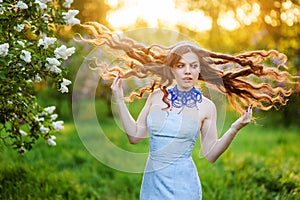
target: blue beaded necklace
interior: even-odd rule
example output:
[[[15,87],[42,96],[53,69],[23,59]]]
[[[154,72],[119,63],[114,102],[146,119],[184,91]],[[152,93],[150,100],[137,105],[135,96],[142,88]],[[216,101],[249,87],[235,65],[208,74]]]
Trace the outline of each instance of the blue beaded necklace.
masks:
[[[181,109],[178,114],[180,114],[185,106],[189,108],[191,108],[196,107],[198,111],[198,108],[197,103],[201,103],[202,101],[202,93],[194,87],[191,90],[187,91],[180,91],[177,87],[177,85],[176,85],[172,88],[168,89],[168,92],[171,96],[172,97],[167,99],[170,101],[171,101],[171,106],[170,111],[172,111],[172,108],[181,108]]]

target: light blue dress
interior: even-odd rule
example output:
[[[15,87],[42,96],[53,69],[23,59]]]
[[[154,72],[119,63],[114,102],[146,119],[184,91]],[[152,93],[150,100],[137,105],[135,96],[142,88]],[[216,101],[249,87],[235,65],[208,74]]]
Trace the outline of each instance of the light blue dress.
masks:
[[[150,151],[143,178],[140,195],[140,200],[181,200],[185,199],[190,200],[200,200],[202,197],[202,192],[199,177],[194,163],[191,157],[191,153],[200,131],[199,123],[195,120],[189,117],[178,114],[157,109],[158,110],[150,110],[147,119],[147,124],[150,136]]]

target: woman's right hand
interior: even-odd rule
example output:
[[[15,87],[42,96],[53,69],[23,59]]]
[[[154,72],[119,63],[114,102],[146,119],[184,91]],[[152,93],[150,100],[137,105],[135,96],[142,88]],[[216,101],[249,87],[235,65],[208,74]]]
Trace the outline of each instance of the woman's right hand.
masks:
[[[124,97],[122,83],[122,81],[120,77],[120,74],[117,74],[111,86],[112,91],[115,97],[117,102],[121,100],[123,101]]]

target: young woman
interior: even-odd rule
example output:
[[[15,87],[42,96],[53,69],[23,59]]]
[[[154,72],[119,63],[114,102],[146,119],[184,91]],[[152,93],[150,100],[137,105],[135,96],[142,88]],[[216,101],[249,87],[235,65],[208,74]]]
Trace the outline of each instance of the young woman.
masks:
[[[197,171],[191,156],[191,152],[198,137],[200,134],[201,147],[205,158],[211,162],[215,162],[228,147],[240,129],[247,125],[252,120],[252,106],[267,110],[274,106],[285,105],[291,90],[263,82],[257,82],[256,79],[270,78],[279,82],[291,83],[292,75],[275,67],[269,67],[263,64],[264,59],[275,58],[277,64],[284,66],[286,59],[285,55],[273,50],[248,52],[234,56],[216,53],[201,49],[196,44],[189,42],[181,42],[170,47],[165,47],[158,45],[146,46],[129,38],[113,37],[111,32],[102,25],[95,23],[89,23],[82,26],[93,32],[95,39],[81,39],[95,45],[105,44],[114,49],[125,51],[128,62],[128,70],[124,72],[121,68],[115,67],[99,72],[104,79],[114,78],[111,87],[116,100],[119,113],[122,123],[130,143],[137,144],[149,134],[150,140],[150,150],[141,188],[140,199],[144,200],[157,199],[180,199],[199,200],[202,196],[201,186]],[[218,138],[216,123],[217,117],[215,104],[194,87],[198,81],[203,81],[216,87],[228,96],[229,101],[237,111],[241,113],[241,117],[236,120],[222,137]],[[141,89],[140,93],[133,93],[130,97],[142,97],[145,93],[149,93],[147,100],[137,119],[132,117],[125,103],[122,86],[122,80],[132,76],[143,78],[152,76],[157,78],[152,84]],[[239,66],[231,70],[223,71],[218,67],[228,63]]]

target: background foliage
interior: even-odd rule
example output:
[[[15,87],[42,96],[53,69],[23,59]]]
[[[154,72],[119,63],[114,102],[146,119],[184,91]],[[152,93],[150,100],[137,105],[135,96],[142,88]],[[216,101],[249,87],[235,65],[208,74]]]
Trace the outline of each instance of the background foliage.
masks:
[[[45,0],[41,1],[37,0],[15,1],[5,1],[0,3],[0,46],[1,50],[0,61],[0,107],[0,147],[4,145],[16,148],[18,152],[23,153],[27,150],[30,150],[38,138],[42,137],[47,141],[49,145],[55,145],[55,137],[53,134],[63,128],[63,120],[57,120],[57,114],[54,113],[55,106],[50,106],[45,108],[38,103],[36,96],[39,88],[47,82],[55,87],[62,93],[68,92],[67,86],[72,82],[64,78],[68,68],[60,68],[61,63],[75,52],[75,47],[68,48],[58,41],[56,31],[59,26],[79,23],[78,19],[74,18],[77,11],[72,10],[66,11],[70,6],[70,2]]]

